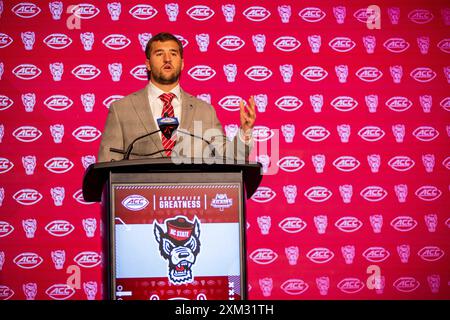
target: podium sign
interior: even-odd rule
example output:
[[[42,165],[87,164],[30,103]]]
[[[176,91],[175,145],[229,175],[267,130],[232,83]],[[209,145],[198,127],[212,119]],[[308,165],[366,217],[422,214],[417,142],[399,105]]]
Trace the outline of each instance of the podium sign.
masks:
[[[238,300],[246,298],[245,252],[245,233],[242,173],[220,173],[219,183],[215,173],[190,172],[182,174],[178,173],[164,172],[165,173],[113,174],[110,178],[110,207],[109,228],[110,242],[115,245],[110,249],[111,265],[110,279],[112,299],[165,300],[173,299],[208,300]]]

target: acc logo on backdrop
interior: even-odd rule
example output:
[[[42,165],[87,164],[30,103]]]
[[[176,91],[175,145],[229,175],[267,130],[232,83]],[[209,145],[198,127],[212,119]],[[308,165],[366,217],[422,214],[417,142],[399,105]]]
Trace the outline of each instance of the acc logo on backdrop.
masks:
[[[415,228],[418,224],[416,220],[409,216],[398,216],[392,220],[390,224],[395,230],[402,232],[406,232],[410,231]]]
[[[432,81],[436,76],[437,74],[432,69],[425,67],[419,67],[410,72],[410,76],[417,81],[423,83]]]
[[[135,78],[139,80],[148,81],[148,72],[145,65],[143,63],[142,65],[138,65],[133,68],[130,72],[131,75]]]
[[[329,46],[334,50],[338,52],[348,52],[352,50],[356,45],[356,43],[351,39],[347,37],[336,37],[329,42]]]
[[[342,217],[336,221],[335,226],[340,230],[344,232],[349,233],[354,232],[361,228],[363,224],[358,218],[350,216],[344,216],[346,217]]]
[[[244,40],[237,36],[231,35],[226,35],[228,36],[224,36],[217,41],[217,44],[223,49],[229,51],[236,51],[242,48],[245,44]]]
[[[255,22],[260,22],[266,20],[271,14],[272,13],[265,8],[261,6],[254,6],[247,8],[243,13],[243,15],[248,19]]]
[[[0,285],[0,300],[7,300],[11,298],[14,294],[14,291],[10,288],[6,286],[2,285]]]
[[[14,103],[14,101],[8,97],[4,95],[0,95],[0,111],[3,111],[7,109],[13,105]]]
[[[194,79],[200,81],[206,81],[210,79],[216,75],[216,71],[210,67],[206,65],[196,65],[191,68],[188,72],[189,75]]]
[[[61,111],[65,110],[69,108],[73,105],[73,101],[68,97],[64,95],[60,95],[56,94],[58,95],[53,95],[47,98],[44,102],[45,105],[50,109],[56,111]]]
[[[49,35],[42,41],[47,45],[47,46],[53,49],[57,49],[58,50],[63,49],[67,47],[72,43],[72,39],[65,34],[59,33],[54,33]]]
[[[300,279],[290,279],[286,281],[280,286],[282,290],[286,293],[290,295],[297,295],[301,294],[306,291],[309,287],[307,283]]]
[[[83,4],[78,4],[72,7],[71,12],[73,14],[77,17],[81,19],[91,19],[98,15],[100,11],[101,10],[94,5],[85,3],[81,3]]]
[[[446,53],[450,53],[450,38],[448,38],[441,40],[437,45],[440,50]]]
[[[409,48],[411,46],[410,45],[405,39],[401,38],[390,38],[383,43],[384,47],[391,52],[395,53],[399,53],[403,52]]]
[[[335,109],[339,111],[346,112],[350,111],[354,109],[358,106],[358,102],[352,97],[348,96],[337,96],[331,103],[331,104]]]
[[[423,9],[415,9],[408,14],[408,18],[413,22],[419,24],[425,24],[431,21],[434,17],[434,15],[429,10]]]
[[[129,195],[120,203],[126,208],[133,211],[137,211],[141,210],[145,208],[150,204],[149,200],[144,197],[140,195]]]
[[[440,197],[442,195],[442,191],[437,188],[438,187],[425,185],[417,189],[415,193],[416,196],[425,201],[433,201]]]
[[[22,189],[18,191],[13,195],[13,199],[17,201],[19,204],[26,205],[33,205],[40,201],[43,197],[37,190],[31,189]]]
[[[92,268],[100,264],[102,260],[101,255],[95,252],[91,251],[85,251],[81,252],[77,255],[73,259],[79,266],[87,268]]]
[[[441,107],[445,110],[450,112],[450,97],[447,97],[443,99],[440,103]],[[2,97],[1,95],[0,98]],[[0,106],[1,108],[1,104]]]
[[[280,228],[284,231],[288,233],[296,233],[300,232],[305,229],[307,225],[305,221],[298,217],[288,217],[284,219],[278,224]]]
[[[186,13],[187,13],[192,19],[200,21],[204,21],[210,19],[215,13],[210,7],[203,5],[196,5],[188,9]]]
[[[65,173],[72,169],[74,165],[73,162],[68,159],[64,157],[54,157],[45,162],[44,166],[51,172],[59,174]]]
[[[368,201],[375,202],[383,200],[387,195],[387,191],[381,187],[379,186],[369,186],[365,188],[360,192],[361,196]]]
[[[419,257],[426,261],[436,261],[442,258],[445,254],[443,250],[436,246],[424,246],[418,253]]]
[[[86,205],[94,204],[96,202],[89,202],[85,201],[83,196],[82,189],[78,189],[73,195],[73,197],[78,203]]]
[[[276,194],[271,188],[263,186],[259,186],[261,187],[258,187],[254,194],[252,195],[251,199],[256,202],[263,203],[269,202],[275,198]]]
[[[342,156],[334,160],[333,165],[339,170],[345,172],[350,172],[355,170],[360,166],[360,162],[355,157],[351,156]]]
[[[401,96],[395,96],[386,101],[386,106],[387,106],[392,110],[396,112],[402,112],[407,110],[413,105],[412,101],[405,97]]]
[[[393,284],[393,285],[398,291],[405,292],[411,292],[417,289],[420,285],[420,284],[415,278],[411,277],[401,277],[396,280]]]
[[[314,186],[305,191],[304,195],[311,201],[316,202],[323,202],[328,200],[332,195],[332,193],[328,188],[320,186]]]
[[[312,23],[318,22],[325,18],[326,14],[326,13],[319,8],[315,7],[309,7],[305,8],[299,12],[299,15],[304,21]]]
[[[112,95],[108,97],[103,101],[103,105],[109,109],[112,102],[122,99],[125,96],[119,95]]]
[[[383,73],[378,69],[375,67],[362,67],[356,72],[356,76],[362,80],[362,81],[369,82],[374,82],[378,80],[382,77]]]
[[[0,238],[3,237],[5,237],[12,233],[14,231],[14,227],[9,223],[5,221],[0,221]]]
[[[72,135],[78,140],[82,142],[90,142],[94,141],[100,137],[101,136],[101,132],[96,128],[92,126],[80,126],[72,132]]]
[[[32,64],[23,64],[16,66],[12,71],[15,76],[23,80],[31,80],[39,76],[42,72],[38,67]]]
[[[0,33],[0,48],[5,48],[10,45],[13,41],[13,39],[8,35],[4,33]]]
[[[301,45],[300,41],[294,37],[290,36],[282,36],[278,38],[272,44],[278,49],[285,52],[290,52],[295,50],[298,49]]]
[[[382,247],[369,247],[362,254],[365,259],[371,262],[379,263],[387,259],[390,255],[389,251],[388,251]]]
[[[306,256],[310,260],[315,263],[320,264],[328,262],[334,257],[334,253],[330,250],[328,248],[318,247],[319,248],[314,248],[309,251]]]
[[[120,34],[110,34],[102,40],[102,43],[107,47],[113,50],[120,50],[126,48],[131,42],[131,40],[124,35]]]
[[[66,284],[54,284],[45,291],[45,292],[51,299],[56,300],[64,300],[68,299],[74,295],[75,293],[75,289],[70,286]]]
[[[81,64],[76,67],[72,70],[72,74],[76,77],[81,80],[91,80],[95,78],[100,75],[101,71],[95,66],[90,64]]]
[[[158,12],[155,8],[150,5],[146,4],[139,4],[132,7],[129,11],[129,13],[135,18],[141,20],[147,20],[153,18]]]
[[[218,102],[218,103],[222,108],[228,111],[238,111],[240,108],[240,101],[243,100],[240,96],[233,95],[229,95],[224,97]]]
[[[31,142],[35,141],[42,136],[42,132],[38,129],[36,127],[30,126],[22,126],[18,128],[12,133],[15,138],[20,141],[25,142]]]
[[[412,134],[419,140],[422,141],[426,142],[431,141],[435,139],[439,136],[439,132],[434,128],[430,126],[420,126],[414,130]]]
[[[256,126],[253,128],[253,132],[252,135],[255,140],[256,141],[260,142],[261,141],[266,141],[272,138],[274,135],[275,134],[273,130],[266,126]]]
[[[280,109],[284,111],[291,112],[296,110],[300,108],[303,104],[303,103],[298,97],[292,96],[281,96],[275,103],[275,105]]]
[[[22,18],[32,18],[39,14],[41,10],[38,6],[32,3],[26,2],[21,2],[13,7],[12,10],[16,15]]]
[[[308,66],[302,70],[300,74],[307,80],[313,82],[317,82],[322,80],[327,77],[328,73],[326,70],[319,66]]]
[[[282,158],[277,162],[277,166],[283,170],[283,171],[290,172],[295,172],[299,170],[304,167],[305,163],[299,158],[295,156],[286,156]]]
[[[304,137],[313,142],[318,142],[322,141],[326,139],[330,136],[330,131],[328,131],[325,127],[321,126],[310,126],[303,131],[302,134]]]
[[[360,291],[364,288],[364,283],[360,280],[357,278],[350,277],[344,279],[339,282],[337,286],[342,292],[350,294],[356,293]]]
[[[364,140],[370,142],[378,141],[384,137],[385,133],[380,127],[374,126],[364,126],[358,133],[358,135]]]
[[[45,225],[45,230],[52,235],[58,237],[62,237],[66,236],[72,232],[75,228],[71,223],[65,220],[55,220]]]
[[[25,252],[16,256],[13,260],[14,263],[19,267],[25,269],[31,269],[35,268],[40,265],[43,261],[43,258],[38,255],[38,254],[30,252]]]
[[[14,165],[10,160],[6,158],[0,157],[0,174],[6,173],[7,172],[11,170],[14,166]]]
[[[265,248],[260,248],[255,250],[250,254],[249,258],[253,260],[255,263],[264,265],[269,264],[276,260],[278,256],[273,250]]]
[[[414,160],[407,156],[395,156],[389,160],[388,165],[394,170],[402,172],[410,170],[415,164]]]
[[[244,73],[248,78],[254,81],[264,81],[271,77],[273,73],[271,70],[264,66],[262,66],[256,65],[258,66],[253,66],[247,69]]]

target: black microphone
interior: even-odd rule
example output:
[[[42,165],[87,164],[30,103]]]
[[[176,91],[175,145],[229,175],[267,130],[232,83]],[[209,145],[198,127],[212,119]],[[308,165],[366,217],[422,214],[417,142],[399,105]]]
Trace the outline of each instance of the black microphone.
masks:
[[[175,117],[169,117],[167,113],[165,113],[163,117],[157,119],[157,123],[159,128],[162,133],[167,139],[171,139],[173,132],[178,128],[179,124],[178,119]]]
[[[188,135],[195,138],[200,139],[205,142],[206,142],[208,146],[211,151],[211,155],[214,159],[215,155],[215,149],[214,145],[212,145],[210,141],[207,140],[200,136],[195,135],[187,131],[179,129],[177,129],[177,132]]]

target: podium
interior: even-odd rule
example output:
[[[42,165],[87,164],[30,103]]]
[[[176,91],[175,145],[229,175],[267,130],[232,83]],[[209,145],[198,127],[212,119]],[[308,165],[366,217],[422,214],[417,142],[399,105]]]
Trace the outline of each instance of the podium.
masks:
[[[245,228],[245,199],[251,197],[258,187],[262,177],[260,164],[252,162],[216,163],[214,159],[192,160],[188,163],[174,163],[170,158],[158,158],[95,163],[89,166],[84,175],[82,191],[86,202],[102,202],[105,225],[104,251],[106,295],[109,299],[138,300],[174,300],[178,299],[203,300],[242,300],[247,298]]]

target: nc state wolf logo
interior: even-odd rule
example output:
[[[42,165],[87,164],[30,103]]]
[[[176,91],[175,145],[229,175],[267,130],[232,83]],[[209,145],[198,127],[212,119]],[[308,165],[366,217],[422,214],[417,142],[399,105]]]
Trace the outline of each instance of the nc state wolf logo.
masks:
[[[190,283],[194,281],[191,268],[195,261],[200,249],[200,224],[196,216],[193,221],[190,221],[183,216],[177,216],[176,218],[165,220],[167,232],[164,232],[160,225],[155,220],[154,225],[154,232],[156,240],[159,244],[159,248],[162,258],[169,260],[169,267],[168,276],[171,283],[177,285]]]

